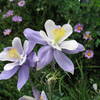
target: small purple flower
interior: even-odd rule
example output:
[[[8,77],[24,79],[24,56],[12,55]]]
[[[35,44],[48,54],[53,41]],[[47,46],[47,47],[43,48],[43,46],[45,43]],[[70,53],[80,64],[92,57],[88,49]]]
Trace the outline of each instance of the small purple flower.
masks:
[[[86,58],[91,59],[89,58],[93,58],[94,54],[93,50],[86,50],[85,54],[84,54]]]
[[[13,22],[22,22],[22,17],[20,16],[13,16],[12,19]]]
[[[13,16],[14,11],[13,10],[9,10],[6,14],[3,15],[3,18],[7,18],[11,16]]]
[[[5,29],[3,32],[4,35],[7,36],[5,35],[10,35],[10,34],[12,30],[10,29]]]
[[[7,13],[8,16],[13,16],[14,11],[13,10],[9,10]]]
[[[83,32],[83,24],[80,24],[80,23],[76,25],[75,24],[74,31],[80,33],[82,30]]]
[[[83,39],[88,40],[92,40],[91,34],[90,33],[92,32],[86,31],[83,35]]]
[[[25,0],[22,0],[18,2],[18,6],[21,7],[23,7],[25,4]]]

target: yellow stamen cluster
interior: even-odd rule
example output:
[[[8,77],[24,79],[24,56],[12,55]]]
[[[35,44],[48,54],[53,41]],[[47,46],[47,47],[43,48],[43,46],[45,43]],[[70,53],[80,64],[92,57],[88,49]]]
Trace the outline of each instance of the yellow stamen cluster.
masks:
[[[89,52],[86,54],[89,56],[91,56],[91,53]]]
[[[54,39],[55,42],[57,42],[62,38],[65,36],[66,32],[67,31],[63,28],[57,28],[52,31],[52,32]]]
[[[80,26],[76,29],[81,30],[83,28]]]
[[[84,35],[88,38],[91,38],[91,35],[88,34]]]
[[[40,96],[40,100],[44,100],[44,97],[42,96]]]
[[[17,50],[15,49],[17,48],[12,48],[8,50],[8,57],[11,58],[17,58],[15,59],[20,58],[20,56]]]

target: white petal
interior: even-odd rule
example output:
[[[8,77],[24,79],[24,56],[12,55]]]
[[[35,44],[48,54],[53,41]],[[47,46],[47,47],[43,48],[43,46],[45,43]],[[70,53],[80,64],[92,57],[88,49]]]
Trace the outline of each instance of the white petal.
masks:
[[[9,58],[7,56],[7,52],[3,51],[0,53],[0,61],[7,61],[5,60],[9,61]]]
[[[3,50],[0,54],[0,61],[16,61],[16,59],[10,58],[8,55],[8,50]],[[6,48],[5,47],[5,49],[6,49]]]
[[[21,41],[19,37],[15,37],[12,42],[12,46],[17,49],[20,54],[24,53],[23,52],[23,49]]]
[[[35,98],[28,96],[24,96],[18,99],[19,100],[37,100]]]
[[[29,42],[30,41],[26,40],[24,42],[23,49],[24,47],[24,52],[27,52],[29,44]]]
[[[57,44],[55,45],[51,45],[52,47],[60,51],[61,51],[62,48],[58,45]]]
[[[66,39],[72,34],[73,30],[72,26],[69,24],[65,24],[61,27],[65,29],[66,33],[66,34],[60,41],[60,43]]]
[[[7,71],[12,69],[18,65],[17,63],[8,63],[10,64],[6,64],[4,67],[4,71],[5,69]]]
[[[23,54],[22,57],[23,58],[19,61],[19,65],[21,65],[26,61],[27,55]]]
[[[52,40],[49,38],[48,37],[44,31],[40,31],[40,34],[43,39],[47,42],[50,42]]]
[[[52,31],[53,30],[54,30],[56,26],[53,20],[47,20],[45,23],[45,29],[49,38],[52,39],[53,38]]]
[[[46,95],[44,91],[42,91],[40,98],[40,100],[48,100]]]
[[[63,49],[72,50],[75,50],[78,46],[78,45],[77,41],[73,40],[68,40],[70,41],[63,41],[61,45],[59,46]]]
[[[93,84],[93,88],[96,92],[98,88],[97,83],[95,83]]]

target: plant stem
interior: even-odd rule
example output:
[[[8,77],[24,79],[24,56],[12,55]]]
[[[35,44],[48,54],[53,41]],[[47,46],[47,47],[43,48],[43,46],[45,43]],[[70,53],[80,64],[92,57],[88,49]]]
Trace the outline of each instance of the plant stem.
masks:
[[[80,71],[81,77],[83,79],[84,79],[83,68],[81,63],[81,66],[76,58],[76,62]]]
[[[52,100],[52,96],[51,89],[51,85],[50,84],[48,85],[49,91],[49,96],[50,98],[48,99]]]

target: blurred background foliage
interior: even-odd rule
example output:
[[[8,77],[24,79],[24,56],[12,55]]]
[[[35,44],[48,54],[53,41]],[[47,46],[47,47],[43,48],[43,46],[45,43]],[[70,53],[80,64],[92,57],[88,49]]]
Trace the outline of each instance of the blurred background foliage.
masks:
[[[84,25],[84,30],[80,33],[78,33],[74,32],[72,36],[69,38],[72,38],[76,40],[84,45],[86,49],[90,49],[94,50],[94,58],[88,60],[84,57],[82,53],[74,55],[69,55],[76,67],[76,71],[74,76],[68,76],[68,74],[62,71],[57,67],[56,71],[49,67],[44,69],[43,71],[39,72],[32,73],[32,78],[33,84],[41,90],[43,89],[47,91],[47,93],[51,100],[100,100],[99,97],[100,99],[99,93],[95,92],[92,87],[92,85],[95,81],[99,86],[100,84],[100,71],[98,73],[98,69],[100,70],[100,48],[99,50],[100,44],[100,1],[98,0],[81,0],[81,2],[78,1],[80,0],[26,0],[26,4],[24,7],[20,7],[17,5],[18,1],[19,0],[13,0],[15,1],[11,2],[8,0],[0,0],[0,10],[1,8],[0,17],[0,52],[4,47],[12,45],[11,44],[11,42],[14,37],[17,36],[21,37],[22,41],[26,39],[23,35],[23,30],[28,27],[37,30],[44,29],[44,24],[47,19],[51,19],[55,21],[57,24],[61,24],[62,25],[66,23],[70,20],[73,27],[78,23],[80,23]],[[30,82],[28,82],[25,86],[21,91],[21,92],[17,91],[16,86],[17,77],[15,76],[14,78],[6,81],[0,81],[0,100],[17,100],[20,96],[27,95],[31,95],[31,89]],[[1,17],[9,10],[14,10],[14,15],[17,15],[22,16],[23,20],[21,23],[16,23],[12,22],[12,17],[6,18]],[[83,39],[83,35],[85,31],[90,31],[93,39],[91,41],[87,41]],[[12,28],[12,32],[9,36],[5,36],[3,35],[3,31],[8,28]],[[50,82],[50,84],[48,84],[47,79],[54,77],[53,83],[53,87]],[[0,63],[0,72],[1,70],[2,72],[4,63]]]

